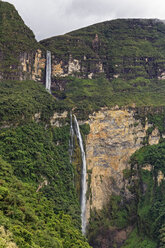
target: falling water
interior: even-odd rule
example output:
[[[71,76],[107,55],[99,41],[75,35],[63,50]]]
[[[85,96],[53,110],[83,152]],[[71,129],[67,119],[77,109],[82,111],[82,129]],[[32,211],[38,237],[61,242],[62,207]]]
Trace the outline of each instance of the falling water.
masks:
[[[46,67],[46,88],[50,93],[51,91],[51,52],[49,51],[47,51],[47,58],[46,62],[47,60]]]
[[[82,138],[76,116],[74,115],[75,128],[77,139],[78,137],[81,152],[82,160],[82,169],[81,186],[82,189],[81,194],[81,214],[82,228],[82,232],[85,236],[86,228],[86,189],[87,191],[86,182],[86,161],[85,152],[84,150]]]
[[[70,160],[70,164],[72,162],[72,158],[74,146],[73,144],[74,134],[73,126],[72,121],[72,113],[70,113],[70,137],[69,148]]]

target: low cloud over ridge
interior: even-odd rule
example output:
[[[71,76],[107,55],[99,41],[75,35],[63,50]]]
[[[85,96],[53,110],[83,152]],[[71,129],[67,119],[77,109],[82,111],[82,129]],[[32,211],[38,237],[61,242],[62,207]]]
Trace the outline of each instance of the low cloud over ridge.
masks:
[[[38,40],[61,34],[83,27],[99,22],[119,18],[154,18],[165,19],[165,4],[164,0],[151,1],[147,0],[121,0],[59,0],[49,0],[45,1],[41,0],[27,0],[29,1],[21,0],[9,0],[8,2],[14,4],[19,13],[22,17],[27,25],[33,30]]]

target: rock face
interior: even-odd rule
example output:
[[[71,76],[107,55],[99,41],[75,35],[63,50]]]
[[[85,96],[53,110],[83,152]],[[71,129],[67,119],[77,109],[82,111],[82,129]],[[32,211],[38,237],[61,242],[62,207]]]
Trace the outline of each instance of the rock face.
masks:
[[[160,138],[160,134],[158,128],[155,128],[152,132],[150,136],[149,137],[149,141],[148,139],[149,145],[154,145],[155,143],[155,145],[159,143]]]
[[[56,91],[56,89],[61,91],[66,89],[65,88],[66,82],[65,78],[69,76],[74,76],[82,78],[87,78],[92,79],[96,74],[97,73],[103,73],[104,71],[102,62],[100,60],[93,62],[93,70],[92,68],[88,71],[84,64],[86,64],[86,57],[84,57],[81,59],[77,59],[75,58],[70,54],[67,58],[66,60],[59,59],[59,60],[56,59],[56,55],[52,55],[52,86]],[[60,83],[58,82],[59,78],[61,78]]]
[[[161,172],[163,171],[158,171],[157,182],[159,187],[161,183],[164,179],[165,181],[165,175]]]
[[[7,73],[4,69],[4,72],[0,71],[0,80],[21,80],[19,81],[26,80],[32,80],[40,82],[44,82],[45,78],[45,63],[46,65],[45,53],[43,52],[39,49],[35,50],[37,51],[29,52],[25,52],[21,53],[16,57],[17,61],[17,65],[15,65],[11,63],[9,64],[8,69],[6,67]],[[1,62],[3,63],[3,59]]]
[[[18,248],[18,246],[13,242],[13,238],[11,233],[2,226],[0,226],[0,237],[1,247],[8,248]]]
[[[65,35],[54,37],[41,41],[42,45],[52,52],[53,74],[53,83],[55,88],[60,89],[58,82],[58,76],[65,77],[69,75],[75,75],[82,78],[95,78],[99,73],[103,73],[105,77],[111,80],[119,78],[125,80],[131,80],[137,78],[153,79],[154,78],[160,80],[165,78],[165,73],[164,69],[165,63],[164,49],[162,40],[165,38],[165,25],[162,21],[154,19],[122,19],[118,20],[109,21],[97,24],[81,29],[68,33]],[[159,42],[159,46],[155,45]],[[143,85],[146,82],[142,82]]]
[[[65,90],[65,86],[68,82],[64,78],[71,75],[81,78],[86,78],[93,79],[101,73],[109,80],[114,80],[118,79],[125,80],[130,80],[138,78],[144,78],[133,83],[137,86],[146,84],[145,79],[156,79],[160,80],[165,78],[165,58],[164,54],[165,25],[162,21],[153,19],[133,19],[115,20],[101,23],[68,33],[68,34],[47,39],[38,43],[35,39],[33,32],[26,26],[13,5],[0,1],[0,17],[1,21],[0,26],[0,80],[21,80],[32,79],[41,82],[45,82],[45,51],[50,49],[52,56],[52,88],[55,90]]]
[[[50,120],[50,122],[51,126],[55,127],[59,127],[62,126],[63,122],[67,117],[68,113],[69,112],[65,111],[64,112],[60,114],[56,112],[55,112]]]
[[[123,170],[129,168],[129,159],[132,154],[138,149],[142,147],[143,138],[146,136],[147,129],[151,126],[146,121],[145,126],[142,125],[140,120],[135,119],[135,110],[113,108],[112,110],[104,109],[90,116],[88,122],[90,126],[90,133],[87,137],[86,144],[86,155],[88,171],[88,190],[87,211],[86,215],[88,220],[90,214],[90,210],[96,208],[96,210],[102,209],[102,208],[107,202],[109,198],[112,193],[120,194],[122,190],[127,197],[130,197],[129,193],[126,188],[124,184],[123,175]],[[153,131],[152,136],[155,143],[160,139],[158,131]]]
[[[43,82],[44,80],[45,70],[46,66],[46,62],[45,53],[43,53],[41,49],[37,49],[36,53],[35,54],[35,58],[33,64],[34,64],[33,67],[34,68],[32,72],[32,79],[36,81]]]
[[[20,65],[18,68],[19,72],[18,73],[18,80],[26,80],[28,79],[40,82],[44,82],[45,72],[46,61],[45,54],[41,49],[37,49],[37,50],[31,53],[28,53],[24,52],[24,53],[20,55],[19,60]]]
[[[34,35],[32,31],[27,27],[18,13],[14,6],[6,2],[0,1],[0,62],[0,80],[23,80],[32,79],[38,81],[44,82],[45,62],[45,51],[36,40]]]

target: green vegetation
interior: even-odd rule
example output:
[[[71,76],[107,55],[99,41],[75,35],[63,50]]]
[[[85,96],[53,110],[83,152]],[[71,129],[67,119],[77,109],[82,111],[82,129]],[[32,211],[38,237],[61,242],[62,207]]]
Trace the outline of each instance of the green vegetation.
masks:
[[[90,247],[85,240],[81,235],[80,231],[74,227],[73,222],[70,216],[63,213],[55,214],[54,209],[54,203],[50,198],[49,200],[44,196],[42,192],[36,192],[36,187],[32,183],[28,182],[23,182],[14,175],[12,166],[0,158],[0,178],[1,176],[0,185],[0,223],[8,230],[13,234],[13,239],[20,248],[28,248],[32,247],[36,248],[43,247],[47,248],[48,247],[58,248],[79,247]]]
[[[160,127],[162,125],[163,117],[162,112],[164,112],[163,108],[165,104],[164,97],[165,99],[165,81],[153,82],[150,87],[144,86],[139,89],[133,86],[131,91],[126,90],[121,92],[120,87],[116,89],[116,83],[111,83],[103,77],[93,80],[82,80],[71,77],[73,78],[68,78],[68,85],[64,92],[65,98],[57,100],[46,92],[42,85],[39,84],[32,81],[25,81],[21,82],[17,81],[6,81],[0,83],[0,120],[1,124],[9,124],[10,122],[17,124],[31,119],[37,113],[41,113],[41,120],[48,122],[54,111],[62,112],[62,111],[74,109],[74,111],[77,115],[79,119],[87,119],[89,114],[100,109],[102,107],[112,107],[116,105],[121,106],[132,106],[133,102],[138,107],[148,107],[148,116],[149,122],[155,123],[155,126],[159,126],[161,131],[162,132],[164,127]],[[162,106],[161,112],[159,115],[155,113],[154,109],[160,108]],[[118,84],[122,85],[123,81],[118,80]],[[142,115],[143,119],[146,114],[145,111]],[[131,85],[132,80],[126,84]],[[141,118],[140,114],[137,118]],[[54,95],[57,96],[58,92]]]
[[[13,81],[7,81],[0,84],[0,114],[1,118],[0,141],[0,225],[7,230],[1,238],[3,242],[15,242],[18,247],[23,248],[55,247],[60,248],[79,247],[84,248],[89,246],[84,237],[82,237],[80,229],[81,224],[80,217],[79,195],[76,192],[76,187],[74,187],[74,175],[77,169],[74,164],[70,164],[69,151],[70,126],[65,121],[65,126],[52,128],[50,125],[50,118],[56,110],[60,111],[60,105],[42,86],[32,81],[21,82]],[[89,126],[84,124],[81,128],[85,136],[89,131]],[[39,118],[35,117],[35,113],[40,113]]]
[[[0,1],[0,59],[0,75],[2,72],[4,80],[5,79],[19,79],[19,76],[23,74],[21,73],[19,69],[20,63],[20,59],[23,54],[27,55],[28,52],[33,53],[36,49],[40,47],[40,46],[35,39],[33,32],[26,26],[16,10],[13,5],[9,4],[10,3]],[[29,66],[33,66],[31,63]]]
[[[21,123],[25,123],[28,121],[33,119],[36,113],[40,113],[40,120],[45,122],[49,122],[50,118],[56,110],[60,111],[60,107],[55,99],[49,94],[47,92],[42,85],[33,81],[6,81],[4,82],[0,82],[0,124],[13,124],[15,125]]]
[[[100,247],[101,244],[105,242],[111,247],[115,247],[130,248],[138,247],[141,248],[146,247],[151,248],[164,247],[165,227],[164,229],[165,206],[165,182],[162,176],[165,174],[165,142],[163,138],[158,145],[148,145],[140,149],[133,154],[130,161],[131,169],[123,170],[124,178],[127,182],[127,186],[133,197],[128,200],[121,191],[120,196],[112,195],[109,200],[109,203],[100,211],[93,211],[91,215],[88,233],[89,243],[96,248]],[[119,244],[115,237],[121,231],[130,230],[131,231],[127,232],[127,239]]]
[[[149,123],[153,123],[153,127],[148,130],[148,135],[152,132],[153,128],[158,127],[161,134],[164,132],[164,81],[144,81],[142,85],[142,79],[127,81],[129,87],[121,88],[123,80],[117,79],[111,82],[102,77],[92,80],[83,80],[72,78],[68,78],[69,82],[65,90],[65,94],[64,99],[60,98],[57,100],[47,93],[43,86],[32,81],[20,82],[5,82],[1,83],[1,123],[3,126],[8,125],[9,129],[1,129],[0,136],[0,154],[3,160],[11,166],[13,175],[21,184],[30,187],[30,191],[34,193],[34,199],[40,195],[46,200],[46,207],[52,211],[56,218],[61,212],[69,218],[73,225],[73,229],[79,233],[76,239],[81,240],[81,235],[78,230],[80,229],[80,209],[78,201],[80,190],[81,158],[79,148],[75,140],[75,148],[73,160],[73,164],[69,163],[68,145],[69,143],[69,124],[60,128],[51,128],[49,124],[49,120],[54,111],[59,111],[68,110],[74,108],[74,112],[81,118],[85,118],[91,112],[98,109],[103,106],[111,107],[117,103],[121,106],[125,105],[135,103],[139,106],[139,117],[145,118],[146,112]],[[159,190],[153,180],[153,175],[148,172],[144,172],[140,170],[138,174],[139,179],[131,184],[129,188],[131,192],[135,194],[135,200],[131,202],[127,202],[123,197],[112,196],[107,206],[100,212],[91,214],[89,230],[89,241],[95,247],[99,247],[101,240],[99,234],[106,235],[109,228],[110,245],[115,245],[113,237],[117,231],[124,230],[129,226],[133,228],[137,225],[137,230],[132,233],[125,244],[125,247],[133,247],[139,239],[141,246],[156,247],[155,243],[163,243],[164,231],[163,223],[164,209],[162,193],[164,189]],[[5,221],[1,223],[13,234],[14,241],[21,247],[26,247],[32,242],[40,247],[44,247],[43,242],[32,229],[30,223],[26,228],[27,222],[23,212],[16,206],[11,212],[16,211],[15,213],[8,216],[8,210],[1,208]],[[164,172],[164,157],[165,151],[163,138],[159,145],[144,147],[132,157],[131,161],[132,165],[132,171],[125,171],[124,176],[127,181],[131,178],[132,174],[136,175],[136,166],[134,169],[134,164],[142,165],[147,163],[154,164],[154,178],[158,175],[159,170]],[[17,220],[17,210],[20,223],[24,223],[25,229],[25,234],[19,232],[15,232],[12,228],[14,221]],[[1,188],[2,203],[11,190],[3,184]],[[141,187],[143,179],[149,190],[144,197]],[[89,125],[82,125],[81,130],[84,135],[89,134]],[[39,123],[35,123],[32,117],[36,113],[41,113],[41,117]],[[53,234],[58,239],[58,243],[57,247],[62,244],[65,248],[65,243],[60,236]],[[49,228],[45,227],[44,231],[47,234],[41,234],[44,241],[49,235]],[[34,214],[33,218],[39,218],[37,214],[38,210],[30,210]],[[30,233],[30,241],[24,237],[27,231]],[[28,199],[23,199],[23,205],[29,204]],[[148,99],[150,99],[145,96],[149,96],[152,104],[147,105]],[[155,97],[158,93],[162,94],[162,98]],[[159,205],[155,199],[155,193],[159,200]],[[118,102],[117,100],[117,94],[121,93]],[[50,243],[56,241],[48,241],[47,246],[48,248]],[[90,196],[90,184],[87,191]],[[153,206],[153,201],[158,204]],[[43,217],[45,222],[49,222]],[[20,237],[24,239],[20,242]],[[142,94],[146,97],[141,98]],[[63,226],[67,226],[66,222]]]
[[[109,21],[97,24],[71,32],[65,35],[54,37],[41,41],[41,44],[51,51],[59,62],[62,61],[67,64],[71,54],[73,59],[78,59],[83,67],[83,69],[80,73],[81,76],[85,77],[92,72],[95,74],[99,73],[98,65],[100,61],[103,65],[104,73],[108,79],[112,79],[116,76],[125,80],[134,79],[138,77],[143,77],[147,79],[157,78],[164,71],[165,57],[165,47],[164,43],[165,37],[165,27],[164,23],[158,20],[150,19],[119,19],[117,20]],[[94,38],[98,35],[98,40]]]
[[[6,2],[1,1],[0,4],[0,24],[1,38],[0,42],[2,49],[5,45],[7,49],[7,47],[12,45],[14,47],[10,47],[11,50],[15,52],[27,50],[25,49],[29,48],[34,49],[37,43],[34,36],[33,32],[28,28],[26,26],[16,10],[13,5]]]
[[[111,196],[107,205],[102,210],[97,212],[94,210],[91,214],[88,236],[90,244],[96,248],[100,248],[104,239],[109,247],[138,248],[156,248],[165,246],[165,181],[158,180],[159,175],[165,174],[165,141],[162,135],[165,131],[165,80],[159,80],[164,75],[165,57],[165,25],[159,20],[117,20],[101,23],[60,36],[41,41],[41,45],[38,44],[32,32],[24,23],[13,6],[5,2],[0,1],[0,77],[12,80],[0,82],[0,241],[0,247],[4,248],[8,245],[16,245],[20,248],[81,248],[90,247],[80,230],[80,211],[79,200],[81,187],[80,183],[81,171],[81,155],[76,136],[74,140],[74,152],[71,164],[69,154],[69,118],[63,121],[64,126],[54,128],[50,126],[50,120],[54,112],[73,111],[79,119],[87,119],[89,114],[103,107],[112,107],[116,106],[132,108],[135,103],[136,109],[136,117],[144,122],[145,118],[154,125],[148,129],[144,142],[144,146],[131,157],[130,165],[131,169],[123,170],[124,178],[128,183],[128,189],[133,196],[129,201],[122,190],[120,196],[115,195]],[[43,86],[32,81],[19,82],[14,79],[28,78],[33,68],[34,56],[35,52],[39,47],[50,50],[58,63],[63,66],[67,65],[69,60],[78,59],[82,69],[73,77],[69,76],[64,78],[52,77],[54,84],[52,90],[54,97],[47,92]],[[159,130],[161,137],[159,145],[148,146],[148,137],[156,126]],[[27,68],[27,75],[19,69],[20,63],[24,59],[29,61],[29,68]],[[89,125],[85,124],[80,127],[85,142],[85,135],[89,134],[90,129]],[[88,170],[88,189],[87,196],[92,201],[90,185],[91,181],[91,171]],[[121,241],[115,240],[116,235],[122,231],[126,233],[126,238]],[[144,169],[147,164],[151,165],[151,172]],[[61,85],[64,90],[58,90],[56,85]],[[86,79],[93,72],[93,79]],[[103,66],[103,70],[99,69]]]
[[[135,248],[133,247],[140,248],[153,248],[157,247],[157,244],[153,241],[152,241],[146,237],[140,237],[138,234],[138,233],[137,229],[134,229],[132,233],[131,233],[129,237],[126,241],[124,245],[123,244],[122,248]]]
[[[165,143],[162,139],[162,143],[158,144],[159,145],[146,146],[142,148],[134,154],[131,158],[131,164],[134,175],[136,170],[138,178],[134,180],[132,191],[135,192],[137,199],[137,214],[138,232],[142,235],[146,235],[150,240],[154,239],[157,243],[158,247],[163,247],[164,224],[165,208],[165,199],[164,195],[165,191],[165,184],[164,180],[159,181],[158,179],[161,173],[165,173]],[[152,168],[151,171],[142,168],[149,164]]]
[[[156,118],[152,113],[154,108],[161,107],[163,108],[165,105],[165,80],[158,81],[154,80],[150,80],[143,78],[138,78],[135,80],[130,80],[126,81],[121,79],[115,79],[112,81],[107,80],[102,76],[92,80],[88,79],[80,79],[72,77],[67,77],[67,84],[65,89],[62,93],[63,97],[60,97],[61,92],[57,91],[52,92],[59,100],[58,102],[61,109],[70,109],[74,108],[74,110],[81,119],[87,119],[90,113],[97,111],[102,107],[112,107],[118,105],[119,107],[126,106],[131,107],[134,103],[138,109],[138,107],[148,107],[148,114],[151,112],[150,121],[154,121],[155,125],[157,125],[159,120],[153,119]],[[144,117],[146,113],[144,112],[142,116]],[[140,115],[137,117],[140,118]]]
[[[147,85],[137,88],[136,86],[132,86],[132,79],[126,83],[132,88],[130,89],[121,90],[122,85],[124,84],[124,80],[114,80],[110,83],[106,78],[100,77],[94,80],[80,79],[71,77],[67,79],[68,81],[67,87],[63,93],[64,98],[59,98],[58,91],[54,92],[54,94],[58,100],[47,93],[43,86],[32,81],[25,81],[21,82],[17,81],[6,81],[0,83],[0,123],[4,125],[17,124],[25,122],[32,119],[36,113],[40,113],[40,119],[48,123],[54,111],[61,112],[67,110],[69,111],[73,109],[79,119],[87,119],[90,113],[97,111],[102,107],[112,107],[118,105],[119,107],[126,106],[131,106],[134,102],[137,108],[146,107],[148,110],[141,113],[136,118],[144,118],[147,111],[149,122],[153,122],[155,126],[159,126],[160,131],[163,132],[163,116],[165,101],[165,81],[159,81],[157,82],[151,81],[149,86]],[[156,113],[160,107],[161,111],[160,114]]]
[[[0,144],[0,155],[13,166],[15,175],[24,182],[34,182],[37,189],[39,184],[40,184],[46,180],[48,185],[42,189],[43,193],[50,199],[54,199],[54,211],[57,212],[62,211],[72,214],[77,219],[77,223],[80,222],[79,217],[79,207],[73,187],[73,178],[72,171],[73,169],[69,162],[69,156],[68,152],[69,148],[69,126],[45,130],[43,125],[34,123],[30,123],[23,126],[6,130],[2,130],[0,135],[1,139]]]
[[[102,243],[106,240],[106,242],[109,246],[110,247],[116,247],[116,245],[121,246],[123,242],[119,240],[119,241],[115,240],[114,238],[116,234],[122,230],[126,230],[127,226],[131,226],[132,229],[133,224],[134,225],[136,217],[136,211],[135,202],[131,202],[127,200],[122,196],[112,195],[109,200],[109,203],[100,211],[92,211],[91,213],[89,225],[88,235],[89,243],[94,247],[99,248]]]
[[[120,107],[125,106],[132,106],[133,102],[138,107],[160,107],[165,105],[165,80],[159,80],[164,71],[165,57],[165,27],[164,23],[158,20],[136,19],[120,19],[97,24],[78,30],[74,31],[62,36],[54,37],[41,41],[41,44],[52,51],[58,62],[63,61],[63,65],[68,64],[69,58],[78,59],[83,68],[78,74],[76,73],[77,78],[73,77],[59,78],[53,78],[55,84],[53,93],[61,103],[61,107],[65,107],[74,108],[80,118],[87,118],[89,114],[105,106],[110,107],[117,105]],[[98,63],[102,63],[104,71],[99,74]],[[88,79],[82,79],[87,77],[91,72],[94,75],[92,80]],[[64,90],[58,90],[57,85],[62,85]],[[94,38],[98,34],[98,40]],[[146,113],[142,114],[144,119]],[[152,110],[149,112],[152,114]]]
[[[163,139],[162,143],[161,143],[157,145],[147,146],[143,147],[132,155],[131,159],[131,163],[133,164],[137,164],[142,167],[142,166],[146,164],[150,164],[153,165],[154,173],[158,172],[158,170],[160,170],[165,173],[165,152],[164,154],[165,148],[165,143]]]

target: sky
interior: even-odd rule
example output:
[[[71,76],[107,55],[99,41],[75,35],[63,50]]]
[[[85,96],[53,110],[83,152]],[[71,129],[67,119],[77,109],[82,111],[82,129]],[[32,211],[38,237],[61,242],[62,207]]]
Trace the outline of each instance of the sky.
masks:
[[[63,34],[93,24],[104,21],[120,18],[156,18],[165,20],[165,0],[8,0],[8,2],[12,3],[16,8],[23,19],[26,25],[32,29],[38,41],[39,40]]]

